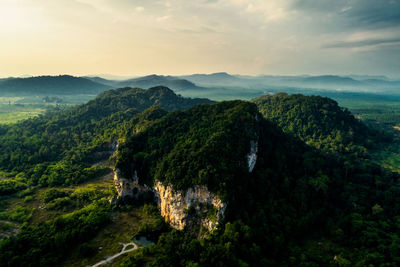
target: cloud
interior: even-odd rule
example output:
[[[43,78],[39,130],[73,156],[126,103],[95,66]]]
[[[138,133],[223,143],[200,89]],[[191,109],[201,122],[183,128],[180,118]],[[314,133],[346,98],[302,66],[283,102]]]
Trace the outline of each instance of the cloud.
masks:
[[[396,73],[400,58],[398,51],[400,35],[400,0],[185,0],[156,0],[152,1],[130,0],[0,0],[0,32],[5,36],[0,43],[0,62],[7,62],[16,70],[28,73],[31,66],[26,62],[36,62],[35,70],[45,73],[57,70],[52,66],[60,66],[62,74],[71,71],[83,73],[110,72],[117,74],[167,73],[228,71],[236,73],[313,73],[358,70],[358,67],[367,66],[368,60],[384,58],[378,67],[371,63],[371,69]],[[3,64],[1,71],[7,72],[10,67]],[[368,56],[358,52],[368,50]]]
[[[400,48],[400,38],[396,38],[392,39],[373,39],[358,41],[345,41],[333,43],[322,46],[322,48],[351,48],[370,47],[375,47],[391,45],[399,46]]]
[[[330,19],[330,23],[336,23],[336,26],[343,28],[344,27],[349,29],[356,28],[383,28],[399,26],[400,24],[400,0],[318,0],[293,0],[291,6],[292,9],[314,16],[320,16],[318,17],[328,16]]]
[[[137,6],[135,9],[136,12],[143,12],[145,8],[141,6]]]
[[[382,0],[378,1],[374,0],[361,0],[355,1],[355,5],[349,10],[344,13],[350,22],[357,23],[361,27],[381,28],[397,26],[400,25],[400,1],[396,0]]]

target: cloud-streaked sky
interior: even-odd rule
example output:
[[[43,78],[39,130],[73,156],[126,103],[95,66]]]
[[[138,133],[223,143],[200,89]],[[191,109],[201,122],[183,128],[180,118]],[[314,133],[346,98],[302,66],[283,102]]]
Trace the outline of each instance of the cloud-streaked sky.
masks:
[[[207,73],[222,71],[241,74],[380,74],[400,78],[400,0],[202,0],[171,0],[167,1],[135,0],[0,0],[0,77],[9,76],[51,74],[66,74],[80,75],[106,73],[117,75],[174,74]]]

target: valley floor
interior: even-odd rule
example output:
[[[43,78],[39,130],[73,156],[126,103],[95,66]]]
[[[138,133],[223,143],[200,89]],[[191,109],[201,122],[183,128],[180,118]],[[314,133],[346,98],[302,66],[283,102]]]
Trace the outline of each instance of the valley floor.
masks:
[[[65,261],[59,264],[62,266],[107,266],[107,264],[115,264],[122,261],[124,256],[132,253],[141,246],[132,241],[139,229],[141,225],[150,224],[154,221],[154,216],[143,209],[143,206],[136,207],[128,205],[124,205],[121,209],[116,209],[110,213],[110,222],[104,227],[92,238],[88,241],[77,245],[71,249],[65,257]],[[75,207],[62,206],[55,209],[51,206],[52,202],[46,203],[44,199],[47,192],[52,189],[44,188],[33,188],[28,196],[23,197],[15,195],[1,198],[0,202],[2,209],[0,213],[0,218],[5,218],[0,221],[0,237],[6,237],[16,235],[25,222],[36,225],[79,210],[81,207],[73,208]],[[60,187],[59,190],[70,193],[79,192],[90,192],[94,191],[99,192],[109,200],[112,196],[110,193],[113,189],[113,174],[110,173],[103,176],[77,186],[65,187]]]

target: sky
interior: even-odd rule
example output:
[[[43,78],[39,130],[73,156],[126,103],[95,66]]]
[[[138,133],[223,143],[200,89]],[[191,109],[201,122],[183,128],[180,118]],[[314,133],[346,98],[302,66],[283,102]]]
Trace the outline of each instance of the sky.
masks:
[[[53,75],[64,74],[79,75],[110,74],[124,76],[138,76],[156,73],[174,75],[183,74],[223,72],[252,75],[264,74],[281,75],[294,75],[307,74],[314,75],[333,74],[344,75],[355,74],[384,75],[394,78],[400,78],[400,0],[191,0],[147,1],[141,0],[0,0],[0,77],[30,75]]]

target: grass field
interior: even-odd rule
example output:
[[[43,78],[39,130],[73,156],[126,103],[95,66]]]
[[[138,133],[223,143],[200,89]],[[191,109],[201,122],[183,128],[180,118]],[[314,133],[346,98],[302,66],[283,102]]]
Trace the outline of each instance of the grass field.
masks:
[[[94,98],[96,95],[73,95],[69,96],[63,96],[59,98],[63,100],[60,104],[52,103],[43,103],[43,97],[39,96],[15,97],[0,97],[0,124],[12,124],[17,122],[23,120],[37,116],[44,113],[47,110],[57,105],[66,106],[74,105],[84,103]]]
[[[336,99],[340,106],[348,108],[354,115],[363,118],[361,119],[373,120],[382,123],[393,125],[400,125],[400,101],[388,101],[378,100],[372,101],[352,99]]]
[[[0,103],[0,124],[10,124],[18,122],[18,121],[34,117],[45,112],[48,107],[42,104],[17,104],[13,103],[7,104],[2,103],[1,105]]]
[[[0,124],[12,124],[22,120],[28,119],[36,116],[39,114],[43,113],[46,109],[32,109],[34,110],[24,111],[15,111],[17,110],[9,111],[0,111]]]
[[[47,108],[45,104],[39,102],[39,99],[35,100],[35,102],[30,102],[26,101],[24,97],[0,97],[0,124],[12,124],[17,122],[23,120],[37,116],[40,114],[44,113]]]

